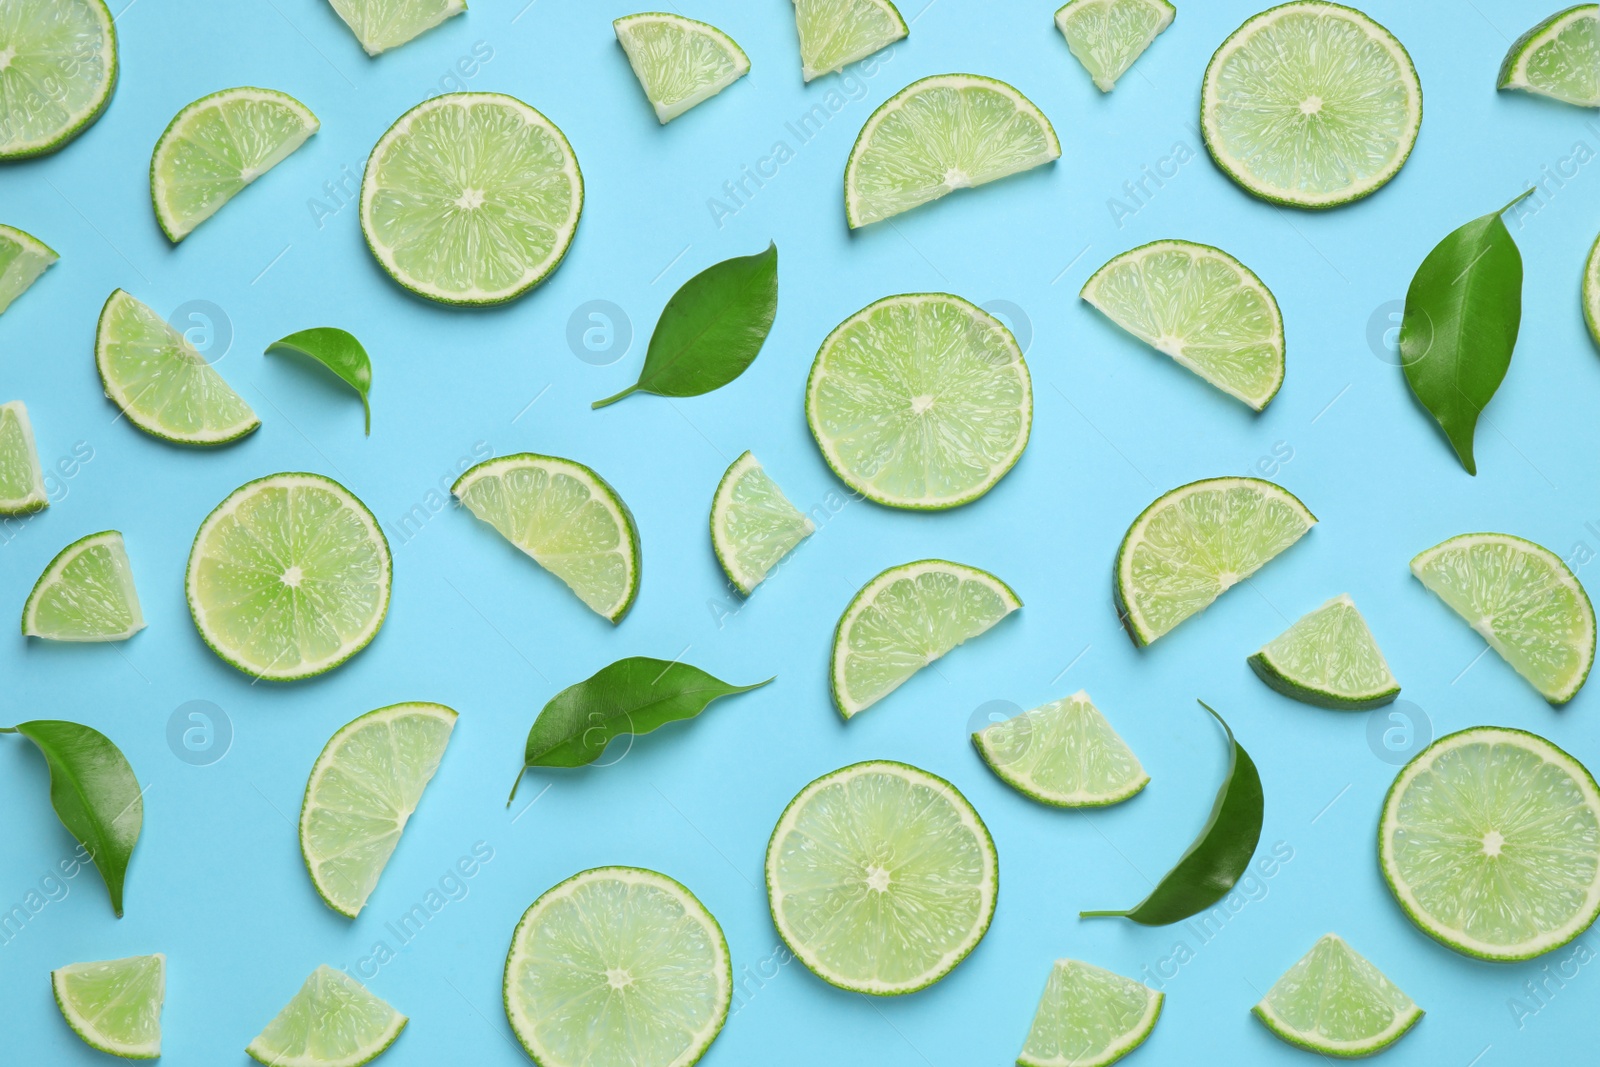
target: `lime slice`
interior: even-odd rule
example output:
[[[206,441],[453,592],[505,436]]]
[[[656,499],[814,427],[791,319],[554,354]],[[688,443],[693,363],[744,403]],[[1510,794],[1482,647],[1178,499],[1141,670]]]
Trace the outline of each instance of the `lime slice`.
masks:
[[[1014,87],[994,79],[966,74],[949,74],[920,79],[880,106],[866,122],[852,149],[845,171],[846,218],[853,229],[890,217],[960,189],[980,185],[1051,162],[1061,155],[1056,133],[1045,115]]]
[[[1569,568],[1547,548],[1507,534],[1479,533],[1456,536],[1420,554],[1411,561],[1412,573],[1460,616],[1552,704],[1566,703],[1581,689],[1593,663],[1595,646],[1595,616],[1587,594]]]
[[[1311,208],[1329,208],[1368,196],[1391,180],[1405,163],[1415,143],[1422,117],[1422,92],[1417,73],[1406,50],[1386,29],[1359,11],[1322,0],[1299,0],[1269,9],[1249,19],[1213,54],[1202,87],[1201,119],[1205,141],[1219,168],[1249,192],[1274,203]]]
[[[1004,782],[1036,801],[1060,807],[1090,807],[1116,804],[1138,794],[1150,781],[1140,762],[1082,690],[1071,697],[1049,703],[974,733],[971,737],[981,757]]]
[[[1509,49],[1499,73],[1498,88],[1522,90],[1583,107],[1600,107],[1600,5],[1590,3],[1575,6],[1551,16],[1518,38]]]
[[[508,1020],[525,1050],[542,1067],[631,1067],[642,1064],[685,1067],[698,1061],[722,1029],[732,998],[732,970],[727,942],[716,920],[688,889],[663,874],[638,868],[608,867],[584,871],[547,891],[524,913],[513,934],[504,975],[504,1001]]]
[[[23,608],[22,634],[49,640],[76,642],[122,641],[146,627],[121,533],[107,530],[84,537],[63,549],[50,563],[35,584]]]
[[[840,769],[811,782],[785,809],[772,835],[766,858],[766,879],[774,922],[789,949],[823,980],[849,991],[879,995],[904,994],[925,988],[948,974],[983,938],[995,913],[999,865],[993,841],[976,811],[952,784],[921,769],[891,761],[868,761]]]
[[[1206,607],[1230,587],[1250,577],[1267,562],[1299,540],[1318,520],[1294,495],[1266,480],[1229,477],[1197,481],[1167,492],[1145,509],[1130,527],[1120,547],[1115,564],[1114,596],[1119,615],[1136,645],[1148,645]]]
[[[152,200],[158,222],[171,241],[178,242],[260,176],[284,160],[318,130],[320,123],[308,108],[289,95],[270,89],[239,87],[214,93],[195,101],[178,112],[156,144],[151,161]]]
[[[1284,974],[1253,1009],[1253,1013],[1278,1036],[1292,1045],[1327,1056],[1347,1058],[1365,1057],[1384,1050],[1412,1028],[1424,1012],[1397,986],[1339,937],[1331,933],[1322,937],[1313,948]]]
[[[29,417],[24,403],[19,400],[0,404],[0,516],[14,516],[40,511],[49,503]]]
[[[908,26],[891,0],[794,0],[796,23],[799,36],[803,78],[807,82],[865,58],[909,34]]]
[[[538,111],[511,96],[489,93],[454,93],[431,98],[407,112],[380,139],[366,165],[361,196],[361,224],[368,246],[384,270],[404,287],[431,300],[460,305],[490,305],[514,299],[539,284],[557,268],[572,241],[583,206],[583,181],[574,152],[561,131]]]
[[[1596,343],[1600,345],[1600,239],[1597,239],[1587,260],[1583,285],[1583,297],[1585,316],[1590,332]]]
[[[997,319],[959,297],[942,294],[910,294],[879,299],[832,330],[818,352],[807,383],[806,418],[827,462],[837,475],[859,493],[882,505],[915,509],[944,509],[971,502],[990,490],[1015,464],[1028,443],[1032,418],[1031,379],[1021,350],[1010,331]]]
[[[1110,92],[1118,80],[1175,18],[1176,8],[1166,0],[1069,0],[1056,12],[1055,21],[1073,54],[1090,74],[1096,86],[1103,92]]]
[[[714,551],[729,580],[747,596],[790,551],[816,529],[813,522],[791,504],[748,450],[727,469],[715,493],[709,522]]]
[[[73,964],[55,970],[50,974],[56,1002],[67,1023],[84,1042],[100,1052],[131,1059],[156,1059],[161,1053],[161,1017],[165,988],[165,955],[157,954],[113,960]]]
[[[1379,858],[1388,884],[1407,915],[1432,937],[1467,955],[1503,962],[1528,959],[1566,944],[1589,927],[1600,913],[1600,790],[1583,764],[1543,738],[1519,730],[1479,726],[1440,738],[1403,768],[1388,792],[1379,829]]]
[[[1111,260],[1091,277],[1080,294],[1115,323],[1219,389],[1259,411],[1275,396],[1285,377],[1285,346],[1282,316],[1274,296],[1253,272],[1227,253],[1212,247],[1179,240],[1164,240],[1138,247]]]
[[[466,471],[451,488],[454,495],[479,518],[561,580],[589,607],[615,624],[629,611],[639,591],[640,539],[630,511],[609,484],[589,467],[566,459],[526,453],[486,461]]]
[[[103,0],[54,0],[44,3],[21,0],[0,0],[0,161],[35,156],[58,150],[94,123],[107,105],[117,79],[117,40],[112,17]]]
[[[458,716],[454,710],[432,703],[404,703],[370,712],[343,726],[329,741],[311,770],[299,822],[300,847],[316,891],[333,910],[354,919],[372,893],[426,787],[436,771]]]
[[[1318,706],[1346,710],[1368,709],[1392,702],[1401,691],[1367,625],[1348,594],[1341,594],[1295,622],[1290,628],[1248,659],[1249,665],[1268,686],[1288,697]]]
[[[205,519],[195,537],[186,572],[186,595],[198,632],[217,655],[237,669],[262,679],[282,681],[305,678],[337,667],[365,647],[383,624],[389,602],[392,570],[390,550],[376,520],[362,502],[337,482],[314,473],[279,473],[246,483],[227,497]]]
[[[96,340],[96,360],[104,391],[135,426],[154,436],[174,442],[199,445],[218,445],[236,440],[256,430],[261,423],[252,410],[191,345],[185,337],[144,304],[118,288],[107,300],[100,315]]]
[[[300,990],[245,1050],[252,1058],[271,1067],[360,1067],[390,1048],[409,1020],[344,972],[323,965],[310,975]]]
[[[1130,979],[1080,961],[1065,959],[1055,962],[1018,1063],[1019,1067],[1104,1067],[1122,1058],[1147,1040],[1162,1012],[1164,995]]]
[[[964,642],[979,635],[1022,606],[1014,591],[994,575],[976,568],[940,560],[923,560],[887,569],[861,588],[837,623],[832,652],[831,687],[836,705],[847,720],[898,688],[918,671]]]
[[[747,73],[751,67],[749,59],[732,38],[714,26],[675,14],[648,12],[621,17],[613,22],[614,30],[634,72],[662,125],[717,94]]]
[[[335,11],[354,33],[366,53],[371,56],[404,44],[449,18],[466,10],[467,4],[462,0],[329,0]]]
[[[60,258],[53,249],[24,231],[0,223],[0,313],[2,313],[46,271]]]

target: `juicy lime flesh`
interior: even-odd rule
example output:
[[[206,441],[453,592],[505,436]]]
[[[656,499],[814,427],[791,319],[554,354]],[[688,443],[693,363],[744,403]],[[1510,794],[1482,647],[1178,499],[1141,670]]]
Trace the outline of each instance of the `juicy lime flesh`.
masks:
[[[731,473],[735,480],[720,492],[713,520],[718,530],[718,544],[730,558],[724,560],[731,578],[747,594],[797,545],[814,531],[815,525],[788,500],[776,484],[752,457],[742,471]]]
[[[154,1058],[159,1055],[161,1040],[161,1017],[165,988],[165,958],[160,954],[65,966],[51,973],[58,1004],[69,1024],[85,1041],[97,1049],[130,1058]]]
[[[1583,289],[1584,297],[1585,315],[1591,335],[1595,340],[1596,344],[1600,344],[1600,240],[1596,240],[1587,262]]]
[[[1083,693],[1045,705],[983,729],[976,737],[986,760],[1003,779],[1036,798],[1062,806],[1106,804],[1130,797],[1150,781],[1137,757]]]
[[[14,300],[29,288],[59,258],[52,250],[19,231],[0,225],[0,313],[4,312]]]
[[[1104,1065],[1115,1061],[1146,1039],[1161,1009],[1163,996],[1132,980],[1074,959],[1055,962],[1018,1063],[1024,1067],[1043,1067]]]
[[[1540,32],[1544,27],[1535,28],[1528,38],[1513,45],[1508,62],[1512,64],[1510,84],[1580,106],[1593,107],[1600,106],[1600,9],[1588,4],[1587,9],[1570,15],[1558,15],[1551,21],[1562,23],[1556,33]],[[1508,79],[1502,76],[1502,85],[1508,84]]]
[[[246,1049],[250,1055],[271,1067],[349,1067],[367,1062],[392,1043],[407,1019],[344,972],[322,965],[307,979],[302,988]]]
[[[42,474],[32,433],[25,408],[19,402],[0,404],[0,515],[14,514],[36,510],[44,506],[48,499],[42,479]]]
[[[1098,88],[1108,92],[1174,18],[1172,8],[1162,0],[1073,0],[1057,12],[1056,21],[1072,52],[1089,73]]]
[[[1421,1014],[1413,1001],[1380,971],[1337,936],[1327,934],[1274,984],[1255,1011],[1274,1031],[1295,1042],[1337,1055],[1375,1051],[1386,1046],[1411,1026]]]
[[[1261,650],[1260,655],[1276,674],[1297,688],[1354,704],[1391,698],[1399,688],[1362,616],[1348,597],[1340,597],[1303,617]]]
[[[115,48],[108,14],[98,0],[53,0],[47,4],[31,0],[0,0],[0,115],[0,158],[30,154],[53,147],[96,113],[106,97],[115,68]]]
[[[878,502],[907,507],[946,507],[972,500],[992,487],[1012,466],[1026,444],[1031,428],[1032,400],[1030,375],[1014,339],[998,321],[956,297],[894,297],[871,306],[836,329],[819,352],[808,389],[807,415],[814,434],[834,470],[852,487]]]
[[[894,6],[886,0],[794,0],[804,79],[808,81],[864,58],[907,35],[907,27]]]
[[[465,10],[467,5],[461,0],[329,0],[334,9],[350,28],[368,55],[374,55],[404,44],[448,18]]]
[[[662,123],[670,120],[722,90],[749,70],[749,61],[733,42],[718,31],[689,19],[666,15],[646,15],[619,19],[615,29],[634,71]]]
[[[129,563],[120,535],[99,535],[69,547],[42,578],[26,606],[25,631],[31,635],[58,640],[87,641],[125,638],[145,626]]]

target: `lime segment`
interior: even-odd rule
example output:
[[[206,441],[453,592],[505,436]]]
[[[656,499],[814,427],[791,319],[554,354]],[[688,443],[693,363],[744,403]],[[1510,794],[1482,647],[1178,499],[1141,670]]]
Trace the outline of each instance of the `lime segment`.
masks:
[[[95,122],[108,103],[117,78],[117,41],[112,17],[103,0],[0,0],[0,161],[39,155],[60,149]]]
[[[31,235],[17,228],[0,224],[0,313],[2,313],[52,265],[60,258],[55,251]]]
[[[361,1067],[389,1049],[409,1020],[343,972],[323,965],[310,975],[300,990],[245,1050],[250,1056],[269,1067]]]
[[[907,36],[909,28],[891,0],[793,0],[801,53],[803,79],[808,82],[825,74],[836,72]]]
[[[1598,239],[1592,248],[1586,264],[1583,285],[1583,300],[1585,317],[1591,334],[1597,345],[1600,345],[1600,239]]]
[[[1017,1058],[1018,1067],[1106,1067],[1122,1058],[1146,1041],[1160,1017],[1165,995],[1112,972],[1076,960],[1064,959],[1055,962],[1021,1055]]]
[[[68,642],[99,642],[124,640],[146,627],[121,534],[115,530],[89,535],[69,545],[54,558],[37,581],[26,602],[22,617],[22,632],[28,636]]]
[[[57,1006],[70,1027],[84,1042],[100,1052],[131,1059],[156,1059],[161,1054],[161,1017],[165,988],[165,955],[159,954],[68,965],[50,973]]]
[[[333,9],[354,33],[365,52],[372,56],[402,45],[453,16],[464,12],[468,5],[462,0],[330,0]]]
[[[714,552],[730,580],[746,597],[789,552],[816,529],[812,521],[792,505],[748,450],[732,463],[719,484],[712,505],[710,524]]]
[[[1150,780],[1141,763],[1082,690],[1070,698],[1054,701],[972,734],[973,741],[981,757],[1002,780],[1030,798],[1059,807],[1104,806],[1121,802],[1139,793]]]
[[[1308,953],[1282,975],[1252,1011],[1273,1033],[1295,1046],[1327,1056],[1349,1058],[1370,1056],[1387,1048],[1412,1028],[1424,1012],[1380,971],[1335,934],[1323,936]]]
[[[715,95],[748,73],[751,61],[730,36],[713,26],[674,14],[651,12],[625,16],[612,23],[617,37],[660,122],[664,124]]]
[[[1392,702],[1401,691],[1367,625],[1348,595],[1340,595],[1302,618],[1248,660],[1253,670],[1267,685],[1289,697],[1323,707],[1353,710],[1372,708]]]
[[[1600,5],[1589,3],[1575,6],[1551,16],[1524,34],[1510,47],[1501,67],[1498,83],[1499,89],[1518,89],[1583,107],[1600,107]]]
[[[1055,15],[1056,25],[1065,38],[1072,53],[1090,74],[1096,86],[1103,92],[1110,92],[1121,77],[1175,18],[1176,8],[1166,0],[1069,0]]]
[[[0,404],[0,516],[12,516],[30,513],[45,508],[49,502],[26,405],[19,400]]]

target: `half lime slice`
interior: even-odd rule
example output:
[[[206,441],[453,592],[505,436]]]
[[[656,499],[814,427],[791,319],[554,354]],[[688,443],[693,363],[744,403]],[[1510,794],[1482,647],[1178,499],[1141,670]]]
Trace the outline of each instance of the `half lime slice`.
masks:
[[[1401,691],[1363,617],[1347,594],[1342,594],[1296,621],[1291,627],[1248,659],[1249,665],[1268,686],[1296,700],[1323,707],[1347,710],[1367,709],[1391,703]]]
[[[1072,53],[1090,74],[1096,86],[1103,92],[1110,92],[1121,77],[1175,18],[1176,10],[1168,0],[1069,0],[1055,15],[1056,25],[1065,38]]]
[[[23,635],[51,640],[74,642],[122,641],[146,627],[121,533],[106,531],[84,537],[63,549],[50,563],[35,584],[25,604],[21,621]]]
[[[49,502],[26,405],[19,400],[0,404],[0,516],[15,516],[43,510]]]
[[[733,39],[716,27],[679,15],[660,12],[646,12],[622,17],[612,23],[617,37],[660,123],[664,124],[715,95],[748,73],[751,61]]]
[[[1424,1012],[1386,976],[1339,937],[1331,933],[1322,937],[1313,948],[1284,974],[1252,1010],[1256,1017],[1279,1037],[1297,1047],[1326,1056],[1352,1058],[1370,1056],[1387,1048],[1419,1022]]]
[[[300,990],[245,1050],[252,1058],[271,1067],[361,1067],[389,1049],[409,1020],[344,972],[323,965],[309,976]]]
[[[467,10],[466,0],[329,0],[335,11],[350,28],[367,54],[373,56],[406,43],[449,18]]]
[[[112,15],[102,0],[50,0],[44,3],[10,0],[0,7],[0,91],[0,161],[40,155],[60,149],[95,122],[108,103],[118,76],[117,41]]]
[[[1575,6],[1551,16],[1518,38],[1509,49],[1499,73],[1498,88],[1522,90],[1582,107],[1600,107],[1600,5],[1589,3]]]
[[[1600,238],[1593,247],[1586,263],[1583,285],[1583,300],[1585,317],[1591,334],[1597,345],[1600,345]]]
[[[129,1059],[157,1059],[161,1052],[161,1015],[165,990],[165,955],[157,954],[112,960],[73,964],[55,970],[50,974],[56,1002],[68,1025],[87,1045],[101,1052]]]
[[[816,529],[814,523],[791,503],[748,450],[732,463],[719,483],[712,505],[710,523],[713,549],[729,580],[747,597],[782,559]]]
[[[60,258],[53,249],[26,232],[0,223],[0,313],[2,313],[46,271]]]
[[[796,23],[799,36],[803,78],[807,82],[865,58],[908,35],[908,26],[891,0],[794,0]]]
[[[971,735],[980,756],[1002,780],[1033,800],[1059,807],[1095,807],[1119,803],[1139,793],[1151,780],[1134,754],[1083,691],[1070,697],[1049,703],[1002,722],[995,723]]]
[[[1165,995],[1123,976],[1077,960],[1056,960],[1040,1001],[1025,1045],[1016,1063],[1021,1067],[1108,1067],[1144,1043],[1154,1029],[1162,1010]]]
[[[993,840],[975,810],[952,784],[923,770],[900,763],[882,760],[859,763],[822,776],[803,789],[784,811],[772,835],[766,856],[766,880],[774,923],[788,947],[808,968],[830,984],[857,993],[894,996],[926,988],[949,973],[981,941],[992,919],[997,896],[998,862]]]

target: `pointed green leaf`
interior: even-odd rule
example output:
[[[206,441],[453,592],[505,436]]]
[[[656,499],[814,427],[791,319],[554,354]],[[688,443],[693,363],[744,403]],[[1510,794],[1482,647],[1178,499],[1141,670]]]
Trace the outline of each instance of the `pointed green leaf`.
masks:
[[[369,357],[359,340],[346,331],[332,326],[299,331],[272,343],[265,353],[284,351],[294,352],[310,358],[326,367],[357,392],[362,401],[365,413],[366,433],[370,435],[370,411],[369,394],[373,377]]]

